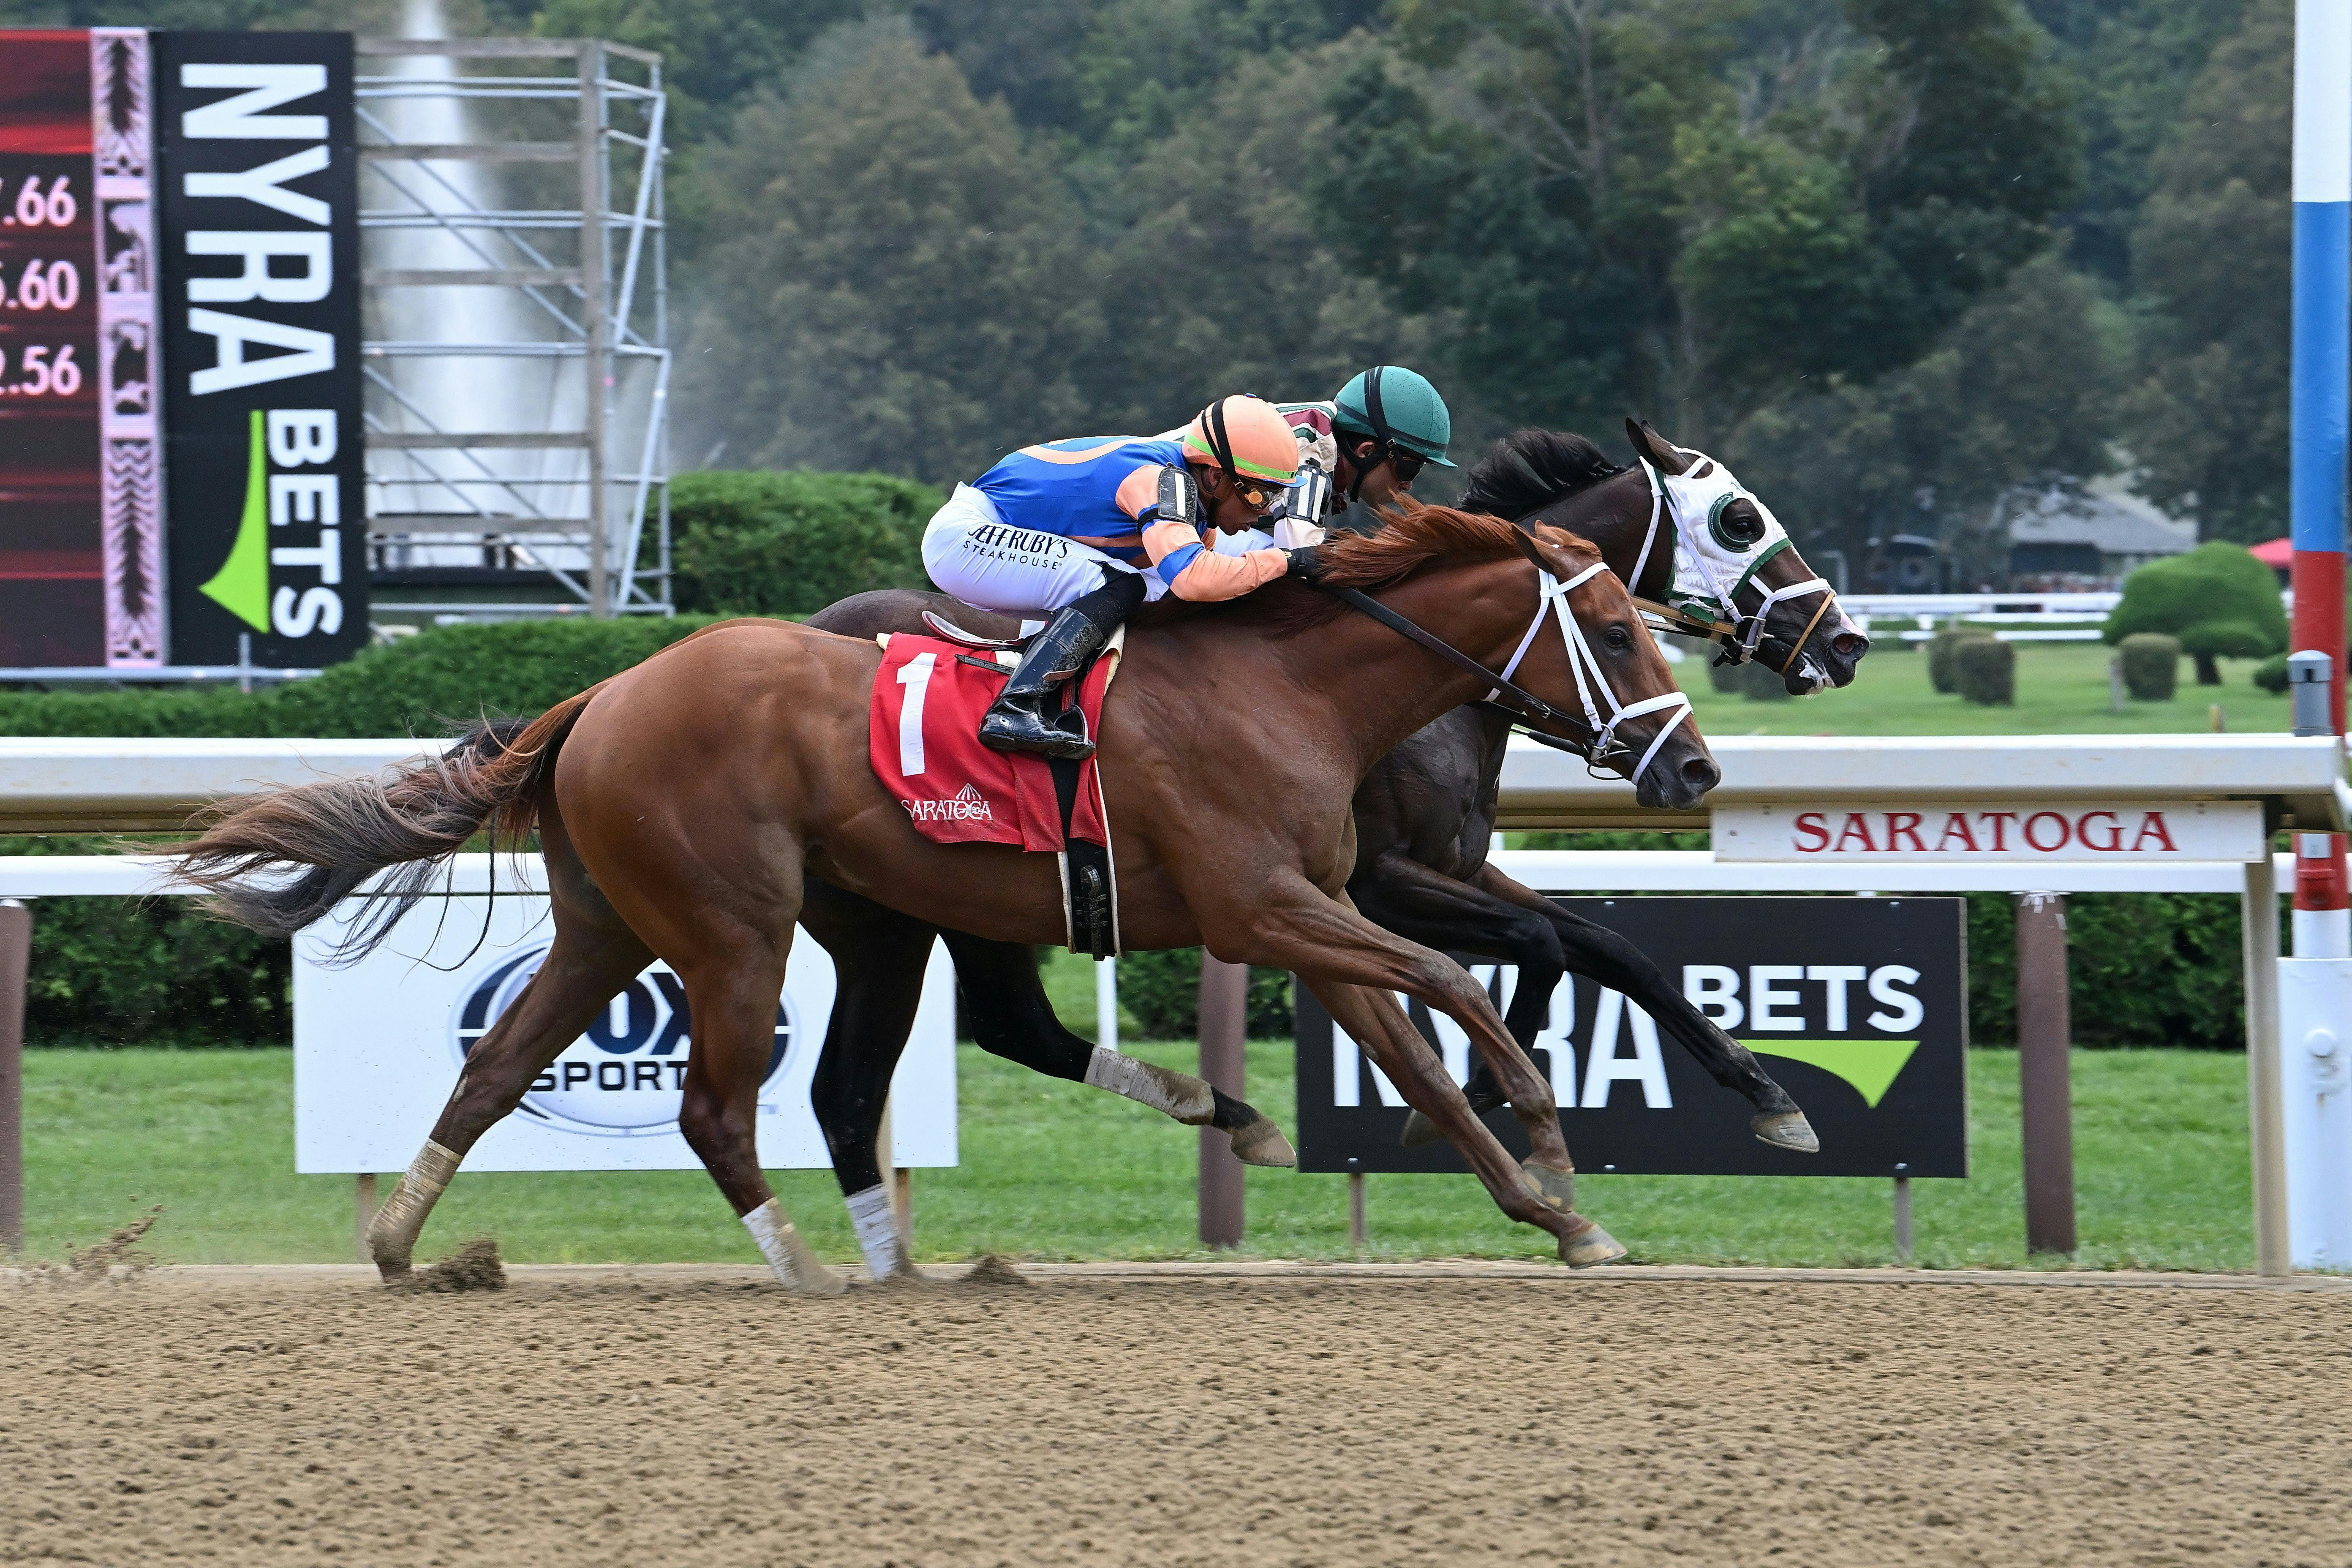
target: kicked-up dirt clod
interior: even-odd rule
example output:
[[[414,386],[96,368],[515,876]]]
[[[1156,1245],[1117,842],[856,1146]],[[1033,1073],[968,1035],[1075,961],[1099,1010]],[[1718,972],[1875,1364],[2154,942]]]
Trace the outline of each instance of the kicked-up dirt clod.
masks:
[[[445,1294],[504,1289],[508,1279],[495,1238],[481,1237],[467,1241],[451,1257],[391,1281],[392,1289],[405,1293]]]
[[[2343,1483],[2352,1448],[2352,1294],[2102,1288],[1275,1279],[1032,1279],[1026,1289],[872,1292],[800,1301],[752,1279],[624,1280],[519,1275],[499,1293],[392,1294],[353,1273],[323,1282],[162,1278],[103,1292],[0,1288],[0,1563],[541,1565],[572,1568],[937,1565],[1519,1564],[2345,1564],[2352,1554]]]

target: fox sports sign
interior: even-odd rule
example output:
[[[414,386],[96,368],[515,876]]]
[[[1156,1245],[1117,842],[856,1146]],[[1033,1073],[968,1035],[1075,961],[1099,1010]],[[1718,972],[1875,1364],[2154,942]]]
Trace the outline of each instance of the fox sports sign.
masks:
[[[518,1112],[579,1133],[622,1138],[672,1132],[677,1121],[690,1046],[690,1016],[683,984],[668,966],[658,963],[642,973],[613,998],[599,1017],[533,1082]],[[449,1042],[459,1066],[523,992],[551,949],[543,942],[486,962],[467,976],[450,1017]],[[789,992],[779,1002],[773,1026],[773,1044],[762,1079],[763,1091],[780,1076],[801,1029],[796,1008]]]

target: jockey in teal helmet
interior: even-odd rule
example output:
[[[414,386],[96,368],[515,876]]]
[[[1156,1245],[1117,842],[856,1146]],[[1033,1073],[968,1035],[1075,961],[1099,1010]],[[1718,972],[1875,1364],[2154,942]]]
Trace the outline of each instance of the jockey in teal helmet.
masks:
[[[1445,456],[1451,435],[1451,416],[1442,397],[1425,377],[1398,365],[1377,365],[1352,377],[1330,401],[1276,405],[1299,447],[1297,481],[1270,513],[1244,527],[1211,535],[1208,546],[1222,553],[1237,554],[1265,548],[1293,549],[1320,543],[1327,522],[1360,502],[1367,509],[1353,524],[1362,531],[1377,525],[1370,510],[1406,495],[1423,466],[1456,467]]]
[[[1298,537],[1284,537],[1283,544],[1306,544],[1319,539],[1324,521],[1359,502],[1376,508],[1408,491],[1423,466],[1456,467],[1445,456],[1451,438],[1451,414],[1429,380],[1402,366],[1376,365],[1350,379],[1330,402],[1278,405],[1301,445],[1301,484],[1290,493],[1287,514]]]

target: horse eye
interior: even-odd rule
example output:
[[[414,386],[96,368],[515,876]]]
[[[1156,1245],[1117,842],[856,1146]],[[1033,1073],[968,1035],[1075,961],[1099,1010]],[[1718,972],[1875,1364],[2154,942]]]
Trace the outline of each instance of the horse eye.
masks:
[[[1764,528],[1761,517],[1752,506],[1735,506],[1725,510],[1721,519],[1721,531],[1727,541],[1736,546],[1748,546],[1758,542],[1763,537]]]
[[[1632,636],[1622,626],[1612,626],[1606,629],[1603,637],[1604,644],[1613,650],[1624,651],[1632,646]]]

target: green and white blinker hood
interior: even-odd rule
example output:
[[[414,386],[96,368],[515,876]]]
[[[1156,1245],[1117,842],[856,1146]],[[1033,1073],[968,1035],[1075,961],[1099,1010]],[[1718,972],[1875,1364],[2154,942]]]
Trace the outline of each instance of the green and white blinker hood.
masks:
[[[1672,531],[1675,573],[1664,606],[1674,619],[1699,623],[1739,661],[1755,657],[1770,611],[1780,603],[1817,592],[1822,595],[1824,614],[1834,596],[1831,584],[1819,576],[1769,590],[1752,579],[1769,561],[1791,547],[1792,541],[1768,505],[1739,483],[1725,465],[1701,453],[1684,449],[1694,459],[1682,475],[1665,474],[1645,456],[1639,458],[1649,482],[1653,507],[1648,530],[1628,585],[1639,584],[1657,542],[1662,521]],[[1727,531],[1724,516],[1734,500],[1748,500],[1764,525],[1757,537],[1741,541]],[[1739,612],[1738,596],[1753,584],[1761,599],[1751,615]],[[1801,636],[1789,662],[1803,658]]]

